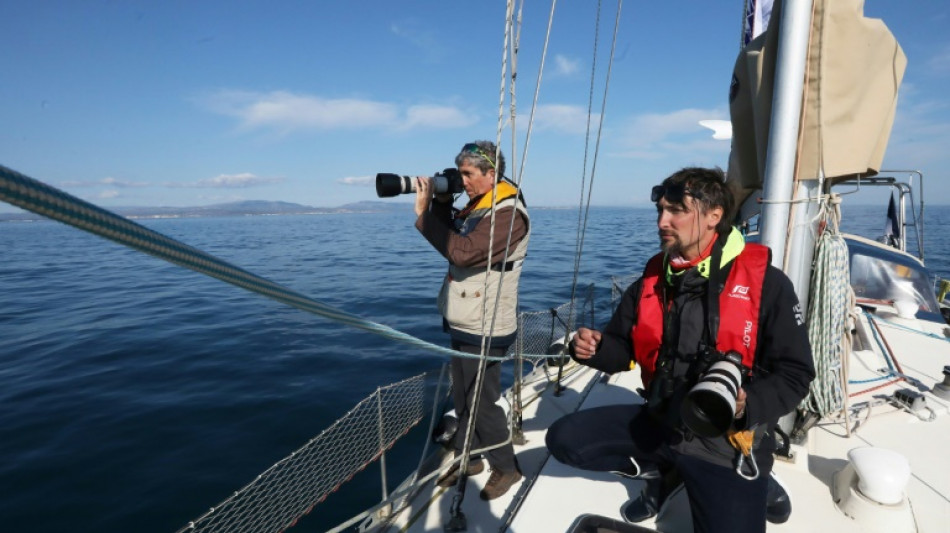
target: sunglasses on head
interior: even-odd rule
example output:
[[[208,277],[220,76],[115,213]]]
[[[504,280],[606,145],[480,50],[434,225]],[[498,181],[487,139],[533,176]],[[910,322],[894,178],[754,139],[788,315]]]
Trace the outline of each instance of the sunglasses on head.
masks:
[[[689,189],[682,183],[677,184],[661,185],[654,186],[651,191],[651,201],[655,203],[665,197],[668,202],[681,204],[687,194],[697,200],[702,200],[702,195]]]
[[[462,152],[467,152],[479,155],[485,159],[491,166],[492,168],[497,170],[493,161],[477,144],[473,143],[467,143],[462,147]]]

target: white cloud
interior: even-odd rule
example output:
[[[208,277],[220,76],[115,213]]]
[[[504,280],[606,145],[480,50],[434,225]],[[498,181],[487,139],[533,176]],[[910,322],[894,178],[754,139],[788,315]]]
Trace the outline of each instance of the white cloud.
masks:
[[[711,140],[708,130],[699,125],[700,120],[717,119],[729,120],[727,112],[721,109],[704,110],[700,109],[684,109],[664,114],[646,114],[637,116],[627,121],[622,130],[618,144],[621,156],[642,159],[657,159],[671,156],[684,157],[706,155],[713,153],[729,153],[730,142]]]
[[[339,183],[344,185],[361,186],[375,186],[375,176],[361,176],[359,177],[346,177],[335,180]]]
[[[555,66],[553,74],[559,76],[569,76],[575,74],[579,69],[580,61],[557,53],[554,57],[554,66]]]
[[[315,96],[299,95],[284,91],[275,91],[268,93],[259,93],[235,91],[222,91],[213,96],[209,102],[212,110],[239,119],[241,126],[247,129],[272,128],[287,132],[299,129],[315,129],[319,130],[342,129],[354,129],[389,125],[396,121],[397,109],[393,104],[355,99],[328,99]]]
[[[392,103],[356,98],[333,98],[279,91],[260,93],[241,91],[220,91],[203,100],[210,111],[238,119],[241,128],[247,130],[269,129],[284,134],[301,130],[316,130],[320,131],[373,129],[378,130],[401,130],[422,128],[437,129],[469,127],[478,121],[477,117],[454,106],[426,104],[411,105],[404,108]]]
[[[181,182],[168,182],[163,185],[168,188],[218,188],[227,189],[246,188],[277,183],[282,183],[286,181],[283,177],[263,177],[257,176],[251,173],[241,173],[239,174],[223,174],[210,178],[201,179],[196,182],[183,183]]]
[[[113,199],[119,197],[120,195],[119,191],[113,189],[111,190],[106,190],[102,191],[95,195],[95,198],[100,200],[107,199]]]
[[[222,174],[212,178],[203,179],[192,185],[193,187],[216,188],[244,188],[276,183],[285,182],[284,178],[276,177],[262,177],[249,173],[243,173],[239,174]]]
[[[535,128],[540,131],[555,131],[572,134],[583,134],[587,129],[588,118],[586,109],[579,106],[556,104],[538,105],[535,117]],[[599,125],[599,114],[595,114],[590,117],[591,130],[594,131]]]
[[[86,187],[97,187],[106,186],[122,188],[132,188],[147,187],[151,185],[146,182],[135,182],[111,177],[107,177],[98,180],[80,181],[64,181],[59,183],[60,186],[65,187],[79,188]]]
[[[477,117],[468,114],[455,107],[435,105],[415,105],[407,109],[405,122],[403,128],[412,129],[417,127],[435,129],[446,129],[471,126],[478,121]]]

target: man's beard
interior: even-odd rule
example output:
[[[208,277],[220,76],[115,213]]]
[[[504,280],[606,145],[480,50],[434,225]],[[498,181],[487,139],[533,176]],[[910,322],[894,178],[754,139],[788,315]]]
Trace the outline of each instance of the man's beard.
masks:
[[[670,239],[665,239],[661,235],[660,242],[660,247],[663,252],[670,255],[680,254],[680,247],[681,243],[679,239],[674,236],[670,235],[667,237],[673,237]]]

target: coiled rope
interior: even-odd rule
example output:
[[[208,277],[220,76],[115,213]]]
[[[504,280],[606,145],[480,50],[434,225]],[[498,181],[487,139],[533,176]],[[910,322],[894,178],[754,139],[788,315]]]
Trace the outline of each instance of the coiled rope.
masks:
[[[393,340],[448,356],[478,358],[479,356],[456,351],[429,342],[327,305],[240,268],[200,250],[180,242],[118,215],[6,167],[0,164],[0,200],[21,208],[113,241],[172,263],[218,279],[310,313]],[[547,358],[542,354],[522,354],[526,358]],[[490,357],[489,360],[506,360],[504,357]]]
[[[837,198],[824,205],[821,216],[826,224],[818,239],[814,262],[808,311],[808,334],[813,353],[816,377],[811,384],[809,393],[799,406],[823,417],[841,411],[845,406],[844,394],[847,371],[845,364],[850,348],[848,320],[854,307],[854,297],[850,287],[848,246],[839,232],[840,213]]]

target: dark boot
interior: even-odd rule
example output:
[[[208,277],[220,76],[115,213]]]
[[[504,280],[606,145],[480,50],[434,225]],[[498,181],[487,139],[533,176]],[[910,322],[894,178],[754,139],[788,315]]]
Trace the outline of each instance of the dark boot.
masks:
[[[641,492],[640,496],[625,503],[621,509],[621,515],[628,523],[636,523],[656,516],[662,503],[661,496],[663,481],[657,477],[652,479],[645,479],[645,485]]]
[[[774,475],[770,474],[767,492],[767,500],[766,517],[768,522],[776,524],[781,524],[787,521],[791,513],[791,505],[790,498],[787,492]]]

